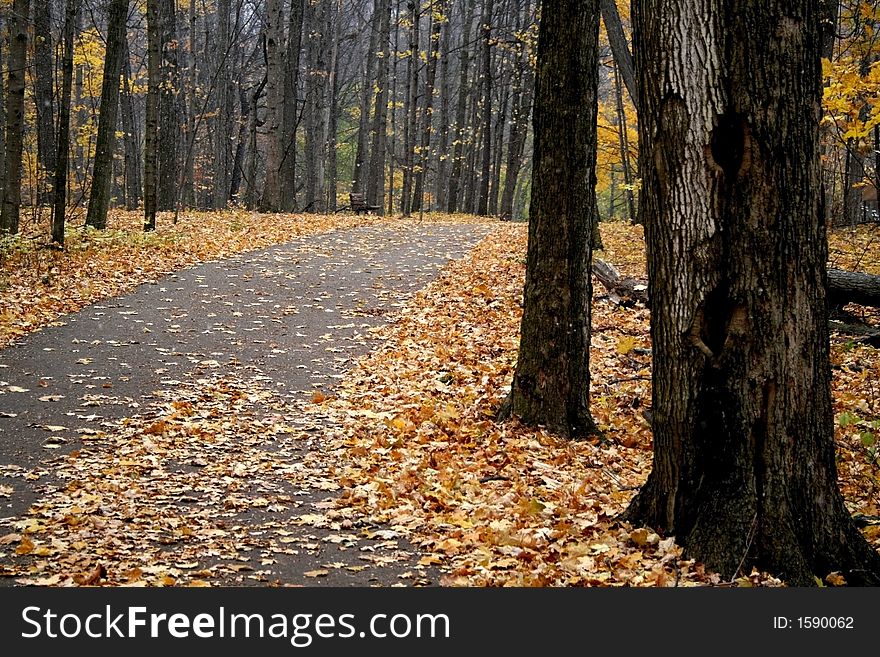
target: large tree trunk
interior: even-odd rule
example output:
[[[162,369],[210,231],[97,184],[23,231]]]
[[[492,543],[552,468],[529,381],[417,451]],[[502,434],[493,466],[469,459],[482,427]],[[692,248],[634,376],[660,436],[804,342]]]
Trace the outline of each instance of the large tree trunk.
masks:
[[[824,272],[827,250],[822,219],[821,171],[818,154],[821,87],[820,63],[821,33],[817,0],[769,0],[758,2],[644,0],[634,13],[641,113],[640,146],[652,316],[654,461],[652,474],[627,511],[628,519],[674,535],[689,556],[730,578],[755,566],[770,570],[794,585],[815,585],[815,577],[841,570],[849,583],[880,583],[880,559],[854,527],[837,486],[830,383],[829,349]]]
[[[128,0],[113,0],[110,6],[108,16],[108,32],[103,77],[99,120],[96,141],[92,185],[86,220],[86,224],[97,229],[105,229],[111,191],[112,163],[116,138],[119,93],[122,68],[122,57],[126,36],[126,23],[129,4]]]
[[[55,157],[56,149],[53,92],[54,73],[53,60],[51,2],[37,2],[34,8],[34,96],[37,126],[36,125],[38,159],[47,179],[49,189],[39,196],[38,201],[51,204],[52,200],[51,180],[55,170]]]
[[[28,34],[29,0],[15,0],[8,23],[9,29],[9,61],[7,83],[7,100],[5,168],[3,203],[0,213],[0,234],[18,234],[21,197],[22,158],[23,144],[25,76]]]
[[[589,413],[589,354],[592,289],[590,273],[592,255],[591,230],[596,218],[594,202],[598,71],[598,0],[559,0],[546,7],[539,29],[536,100],[534,120],[535,158],[519,358],[508,403],[509,410],[528,424],[541,424],[567,437],[583,436],[597,429]]]

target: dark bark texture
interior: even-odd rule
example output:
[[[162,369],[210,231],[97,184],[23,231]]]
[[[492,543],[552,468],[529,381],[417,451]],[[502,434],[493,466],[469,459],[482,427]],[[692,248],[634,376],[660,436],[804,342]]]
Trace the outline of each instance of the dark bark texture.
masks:
[[[520,349],[509,402],[511,412],[527,424],[544,425],[563,436],[579,437],[596,431],[589,410],[589,355],[592,287],[590,274],[592,254],[590,232],[596,219],[594,202],[598,68],[598,9],[596,0],[562,0],[546,3],[539,31],[538,60],[534,117],[535,150],[526,275]]]
[[[647,0],[636,4],[634,16],[636,63],[639,72],[641,165],[652,315],[654,464],[652,474],[627,511],[628,519],[676,536],[688,554],[730,579],[754,566],[772,571],[793,585],[815,585],[815,579],[840,570],[850,584],[880,584],[880,558],[854,527],[837,485],[831,399],[825,265],[827,253],[823,216],[819,145],[821,20],[818,0],[769,0],[759,3]]]

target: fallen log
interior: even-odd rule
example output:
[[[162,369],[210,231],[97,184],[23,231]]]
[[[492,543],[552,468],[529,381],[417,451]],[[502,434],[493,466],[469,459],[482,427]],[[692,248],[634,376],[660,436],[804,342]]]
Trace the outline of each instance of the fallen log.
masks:
[[[833,307],[841,307],[849,303],[880,307],[880,276],[837,269],[828,269],[828,295],[829,305]],[[624,305],[640,302],[648,305],[649,301],[646,282],[635,279],[623,277],[614,265],[598,258],[593,259],[592,272],[613,298],[615,302]]]
[[[630,306],[639,301],[648,306],[648,289],[646,283],[636,279],[623,277],[614,265],[594,257],[592,265],[592,273],[608,292],[612,302],[625,306]]]
[[[872,306],[880,306],[880,276],[836,269],[828,269],[828,297],[829,305],[833,307],[840,307],[850,303]]]

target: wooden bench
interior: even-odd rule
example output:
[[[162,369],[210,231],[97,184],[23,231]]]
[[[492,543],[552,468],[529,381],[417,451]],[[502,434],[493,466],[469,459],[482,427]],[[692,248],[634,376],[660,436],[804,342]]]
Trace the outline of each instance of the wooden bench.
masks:
[[[351,208],[356,214],[373,212],[377,211],[381,208],[378,206],[369,205],[366,200],[366,195],[363,193],[350,193],[349,195]]]

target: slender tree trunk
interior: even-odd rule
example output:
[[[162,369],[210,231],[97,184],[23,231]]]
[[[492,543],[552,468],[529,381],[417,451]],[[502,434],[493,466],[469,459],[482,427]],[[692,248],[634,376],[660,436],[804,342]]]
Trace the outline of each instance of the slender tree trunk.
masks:
[[[530,64],[530,54],[526,41],[520,38],[518,45],[520,51],[518,56],[514,80],[514,95],[505,182],[501,200],[500,215],[503,220],[511,220],[514,215],[514,201],[523,158],[531,111],[533,80],[533,70]],[[523,23],[528,26],[531,15],[531,2],[527,0],[525,5]]]
[[[615,63],[634,105],[638,102],[637,84],[633,64],[633,60],[615,0],[599,0],[602,18],[605,25]]]
[[[55,170],[55,155],[56,149],[53,90],[54,80],[51,2],[36,2],[34,9],[34,97],[36,113],[36,122],[38,161],[43,170],[48,188],[44,189],[38,195],[38,203],[52,204],[52,176]]]
[[[450,158],[449,153],[450,119],[450,105],[451,83],[450,66],[452,39],[452,22],[450,17],[444,23],[440,49],[441,53],[440,76],[441,97],[439,123],[440,134],[438,146],[436,150],[436,176],[434,188],[435,201],[434,206],[435,210],[443,211],[447,208],[448,202],[447,192],[448,188],[448,175]]]
[[[313,212],[321,212],[325,211],[326,189],[326,138],[325,108],[327,101],[327,83],[329,78],[328,63],[328,52],[329,36],[327,32],[327,14],[329,10],[329,0],[318,0],[309,7],[309,67],[306,94],[306,210]]]
[[[158,166],[157,195],[157,210],[167,211],[176,209],[176,204],[179,180],[178,146],[181,140],[179,102],[180,84],[176,19],[176,0],[159,0],[159,22],[161,60],[159,98]]]
[[[153,231],[156,227],[156,216],[158,200],[158,141],[159,119],[159,91],[161,71],[161,44],[159,6],[159,0],[148,0],[147,9],[147,45],[148,67],[148,89],[146,102],[144,164],[144,231]]]
[[[4,58],[3,53],[4,39],[0,38],[0,215],[2,215],[2,208],[4,200],[6,181],[5,169],[6,161],[6,128],[7,124],[6,95],[5,86],[2,80],[2,73],[4,70],[3,62]],[[5,18],[5,12],[0,18],[0,31],[2,31]],[[2,221],[0,218],[0,237],[4,231]]]
[[[63,246],[65,234],[68,165],[69,153],[73,67],[73,52],[78,0],[66,0],[65,16],[63,30],[63,42],[61,96],[59,107],[59,120],[57,138],[54,180],[54,199],[52,222],[52,241]]]
[[[189,0],[188,19],[189,28],[188,33],[187,64],[186,68],[187,87],[185,91],[187,102],[185,137],[186,148],[183,166],[182,187],[180,191],[182,203],[185,207],[192,208],[196,206],[195,182],[195,138],[199,97],[197,92],[198,80],[198,68],[196,52],[197,47],[196,36],[196,21],[195,0]]]
[[[455,127],[455,138],[452,159],[452,169],[449,181],[447,211],[451,214],[456,212],[459,208],[459,194],[464,168],[464,148],[467,135],[468,79],[470,64],[470,49],[471,28],[475,12],[476,0],[468,0],[464,21],[459,63],[459,81]]]
[[[566,437],[584,436],[597,430],[589,412],[589,354],[592,290],[590,271],[592,262],[591,229],[596,222],[594,197],[598,82],[598,0],[559,0],[542,17],[539,31],[536,103],[534,116],[535,154],[520,349],[511,394],[503,413],[511,412],[529,424],[541,424]]]
[[[229,90],[231,79],[229,59],[226,53],[231,51],[230,17],[231,9],[230,0],[217,0],[217,47],[215,73],[215,106],[213,156],[213,187],[211,195],[214,209],[224,209],[230,197],[230,159],[231,144],[229,137],[231,128],[230,117],[230,101]]]
[[[688,555],[730,579],[755,567],[773,572],[793,585],[812,585],[833,571],[841,572],[849,584],[880,584],[880,557],[854,527],[837,485],[830,376],[825,273],[827,246],[823,222],[819,146],[821,25],[818,0],[768,0],[758,3],[731,3],[719,0],[688,4],[670,0],[648,0],[636,6],[635,21],[641,114],[655,119],[640,122],[640,149],[652,319],[654,464],[650,478],[629,507],[628,519],[674,535]]]
[[[332,43],[330,56],[328,89],[329,97],[323,120],[327,137],[327,197],[325,206],[329,212],[335,213],[337,208],[338,158],[337,160],[338,100],[339,49],[341,37],[338,33],[339,0],[336,0],[337,11],[333,11],[332,7],[328,10],[327,21],[327,27],[328,37]]]
[[[21,198],[22,160],[23,143],[25,75],[28,35],[29,0],[14,0],[8,23],[9,29],[9,60],[7,82],[7,100],[5,170],[3,204],[0,213],[0,235],[18,233]]]
[[[432,2],[429,9],[431,16],[430,42],[428,48],[428,56],[422,114],[422,132],[419,150],[419,158],[420,162],[415,172],[414,189],[411,210],[423,212],[425,183],[430,151],[433,114],[433,103],[442,24],[440,18],[446,14],[446,2],[440,2]]]
[[[291,212],[297,207],[296,194],[296,160],[297,156],[296,133],[298,122],[298,105],[297,101],[299,84],[300,54],[302,45],[303,19],[303,0],[292,0],[288,24],[288,32],[285,59],[284,92],[284,106],[282,119],[281,142],[283,152],[280,173],[281,197],[280,202],[282,211]]]
[[[367,188],[367,203],[379,208],[379,214],[384,214],[384,178],[387,144],[387,129],[389,86],[389,52],[391,12],[391,0],[377,0],[374,12],[374,20],[378,21],[378,42],[377,47],[381,47],[381,54],[377,58],[376,90],[371,131],[371,155]]]
[[[127,210],[134,210],[139,207],[141,191],[141,158],[140,137],[136,120],[131,82],[132,74],[127,40],[125,41],[123,56],[123,87],[120,103],[125,155],[124,161],[125,173],[125,205]]]
[[[280,172],[283,150],[281,139],[284,82],[283,59],[283,19],[282,0],[267,0],[265,19],[265,50],[267,83],[266,88],[266,113],[265,124],[266,140],[268,145],[265,169],[265,180],[260,207],[261,212],[277,212],[280,208]]]
[[[420,0],[410,0],[408,6],[410,17],[410,25],[409,54],[407,70],[407,76],[409,88],[404,109],[404,173],[401,195],[401,213],[405,216],[409,216],[411,212],[411,198],[416,156],[416,129],[418,113],[418,92],[419,72],[421,64],[420,49]]]
[[[615,62],[614,69],[615,91],[620,155],[622,170],[624,178],[624,192],[629,221],[634,224],[640,223],[637,215],[633,190],[633,180],[630,159],[627,121],[619,66]]]
[[[489,213],[489,198],[492,155],[491,149],[492,141],[492,84],[493,80],[492,59],[492,26],[494,6],[494,0],[484,0],[484,11],[482,19],[482,62],[483,66],[482,77],[482,113],[481,126],[483,146],[481,168],[479,198],[477,210],[477,214],[486,217]]]
[[[126,23],[129,4],[128,0],[112,0],[109,8],[107,44],[105,58],[99,121],[96,141],[92,185],[86,220],[87,225],[97,229],[105,230],[111,191],[112,163],[115,148],[120,84],[122,69],[122,55],[126,38]]]
[[[374,96],[373,91],[373,82],[379,76],[373,77],[373,71],[376,66],[378,45],[381,29],[381,21],[380,6],[377,1],[370,23],[370,36],[362,83],[359,112],[358,134],[351,192],[356,193],[364,193],[367,186],[367,180],[369,176],[368,155],[367,149],[370,126],[370,103]]]

